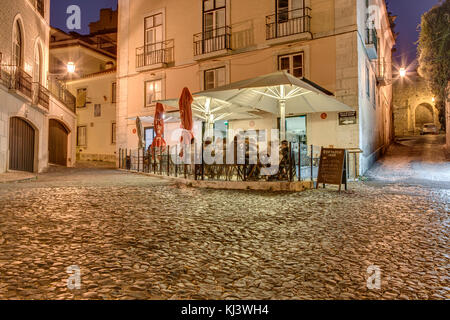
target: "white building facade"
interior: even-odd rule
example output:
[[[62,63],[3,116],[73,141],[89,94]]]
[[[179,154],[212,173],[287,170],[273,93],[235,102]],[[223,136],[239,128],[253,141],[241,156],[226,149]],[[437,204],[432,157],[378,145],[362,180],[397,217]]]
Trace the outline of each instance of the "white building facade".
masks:
[[[247,1],[227,0],[187,0],[182,2],[173,0],[119,0],[117,139],[117,148],[137,148],[136,128],[134,119],[138,116],[144,119],[154,115],[155,100],[178,98],[184,86],[195,92],[285,69],[296,77],[308,79],[356,111],[354,121],[339,121],[345,116],[336,112],[287,115],[286,123],[287,135],[310,145],[362,150],[357,165],[360,174],[364,173],[385,150],[392,138],[392,119],[391,56],[392,48],[395,42],[384,0],[251,0]],[[248,130],[268,130],[280,127],[279,116],[261,113],[259,119],[218,122],[215,127]],[[153,123],[144,121],[147,144],[151,141]],[[166,139],[170,143],[170,131],[180,124],[166,124]],[[202,124],[196,122],[195,131],[202,131]]]

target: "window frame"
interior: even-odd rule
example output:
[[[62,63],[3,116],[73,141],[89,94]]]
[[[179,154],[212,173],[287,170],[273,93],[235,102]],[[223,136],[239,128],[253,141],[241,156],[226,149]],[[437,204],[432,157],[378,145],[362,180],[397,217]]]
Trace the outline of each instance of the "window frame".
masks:
[[[213,38],[217,36],[217,29],[221,28],[225,28],[227,25],[227,1],[229,0],[222,0],[224,1],[224,5],[219,7],[215,3],[219,0],[202,0],[202,33],[204,36],[205,40],[208,39]],[[206,22],[205,17],[207,14],[211,14],[212,12],[213,16],[213,26],[212,30],[206,30]],[[224,25],[218,27],[217,24],[217,14],[220,10],[224,10]],[[205,10],[205,3],[208,1],[212,1],[213,3],[213,8],[211,9]],[[225,33],[225,30],[223,30],[223,33]],[[210,33],[209,35],[207,34]]]
[[[77,147],[86,147],[87,145],[87,125],[79,125],[81,126],[77,126]],[[80,144],[80,128],[84,128],[84,144]]]
[[[87,87],[79,87],[81,88],[77,88],[77,91],[76,100],[78,99],[78,95],[80,90],[85,90],[86,92],[86,97],[84,106],[78,106],[76,102],[77,108],[86,108],[87,106],[87,96],[88,92]]]
[[[100,104],[94,104],[94,113],[93,117],[96,118],[98,118],[102,116],[102,105]],[[98,111],[100,112],[97,112]]]
[[[112,122],[111,125],[111,144],[115,145],[116,143],[116,139],[117,127],[116,122]]]
[[[160,82],[160,96],[162,100],[163,96],[163,79],[152,79],[154,80],[150,80],[144,81],[144,108],[150,108],[156,105],[154,101],[161,100],[159,99],[152,99],[152,101],[149,105],[147,102],[147,84],[154,82],[152,83]],[[154,92],[155,94],[155,91]]]
[[[12,55],[12,65],[21,68],[23,67],[24,59],[24,36],[22,28],[22,26],[19,19],[18,19],[14,21],[13,32],[13,37],[12,42],[13,46]]]
[[[163,12],[158,12],[145,17],[144,18],[144,49],[147,50],[147,46],[149,46],[154,45],[158,43],[157,41],[151,42],[147,42],[147,32],[153,30],[155,30],[155,34],[158,27],[161,27],[161,41],[164,41],[164,17]],[[157,25],[155,25],[155,17],[160,15],[161,17],[161,23]],[[150,19],[148,18],[153,18],[153,23],[152,27],[147,27],[147,19]],[[148,51],[152,51],[154,50],[150,50]],[[155,39],[156,41],[156,36]]]
[[[115,81],[111,83],[111,103],[113,104],[117,103],[117,82]]]
[[[300,51],[300,52],[278,55],[278,70],[281,71],[288,71],[288,73],[295,77],[299,78],[303,78],[305,75],[305,55],[304,51]],[[294,68],[294,57],[296,56],[301,56],[302,58],[301,72],[301,76],[299,77],[295,76],[294,74],[294,70],[300,68]],[[289,59],[289,70],[283,69],[281,67],[281,59],[288,57]]]
[[[204,90],[207,90],[216,88],[221,86],[218,82],[217,71],[222,70],[223,70],[224,74],[223,73],[224,78],[224,82],[223,85],[225,85],[227,81],[226,80],[226,66],[222,66],[213,68],[203,70],[203,86]],[[208,88],[206,84],[207,84],[207,78],[206,74],[209,72],[214,72],[214,85],[212,88]]]

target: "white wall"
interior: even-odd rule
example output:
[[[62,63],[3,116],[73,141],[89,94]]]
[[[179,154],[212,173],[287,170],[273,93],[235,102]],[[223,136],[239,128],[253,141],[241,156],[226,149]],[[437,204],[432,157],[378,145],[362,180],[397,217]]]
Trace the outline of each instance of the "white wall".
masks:
[[[71,81],[67,83],[68,90],[75,96],[78,88],[87,88],[87,103],[85,108],[77,108],[77,126],[87,126],[87,146],[77,146],[77,157],[82,160],[92,160],[115,161],[116,144],[112,142],[112,123],[116,123],[116,103],[112,103],[112,85],[116,80],[116,71],[104,72],[105,73],[78,79],[80,80]],[[94,117],[94,104],[101,104],[101,117]],[[75,133],[75,142],[76,140],[76,131]]]

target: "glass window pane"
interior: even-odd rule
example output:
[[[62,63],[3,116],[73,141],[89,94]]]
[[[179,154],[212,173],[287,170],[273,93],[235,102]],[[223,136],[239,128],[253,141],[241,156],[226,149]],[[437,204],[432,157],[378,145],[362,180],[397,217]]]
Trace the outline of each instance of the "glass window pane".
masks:
[[[292,6],[291,10],[296,9],[302,8],[303,6],[303,0],[291,0]]]
[[[154,16],[154,24],[155,26],[162,25],[162,14],[158,14]]]
[[[303,66],[303,56],[301,55],[295,55],[293,58],[293,66],[294,68],[298,68]]]
[[[217,69],[217,87],[219,87],[225,85],[225,68],[221,68]]]
[[[150,28],[154,26],[153,20],[153,16],[145,18],[145,28]]]
[[[205,89],[209,89],[214,88],[214,70],[207,70],[209,71],[205,71],[204,75],[205,79]]]
[[[216,11],[216,28],[221,28],[225,26],[226,24],[225,13],[225,9],[220,10]],[[220,30],[221,34],[224,34],[225,30]]]
[[[214,0],[205,0],[204,3],[204,10],[206,11],[214,9]]]
[[[151,105],[153,100],[154,94],[154,83],[152,82],[147,82],[146,85],[146,106],[147,106]]]
[[[218,8],[226,6],[226,0],[216,0],[216,8]]]
[[[278,0],[278,10],[280,11],[284,10],[288,10],[289,4],[289,0]]]
[[[303,77],[303,69],[301,68],[296,68],[294,69],[293,70],[293,75],[296,77]]]
[[[146,149],[147,151],[149,147],[152,143],[154,138],[154,129],[152,128],[145,128],[144,132],[146,147]]]
[[[306,141],[306,117],[304,116],[300,116],[298,117],[292,117],[286,118],[286,137],[288,141],[293,142],[298,142],[300,138],[301,141]]]
[[[163,26],[161,25],[155,28],[155,42],[158,43],[163,41]]]
[[[204,16],[204,29],[205,31],[209,31],[213,29],[214,29],[214,13],[206,13]]]
[[[280,60],[280,65],[279,69],[282,70],[288,70],[289,72],[290,66],[289,57],[281,57]]]

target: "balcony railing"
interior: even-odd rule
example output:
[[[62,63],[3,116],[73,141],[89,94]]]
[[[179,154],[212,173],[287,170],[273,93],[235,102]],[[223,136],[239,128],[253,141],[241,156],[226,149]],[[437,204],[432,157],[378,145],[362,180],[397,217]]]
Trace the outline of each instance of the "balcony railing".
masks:
[[[161,42],[152,44],[148,44],[142,47],[136,48],[136,67],[139,68],[153,65],[162,64],[166,64],[170,63],[174,61],[174,40],[168,40]]]
[[[37,105],[41,105],[43,107],[47,109],[49,109],[49,98],[50,94],[49,90],[37,82],[33,82],[32,87],[33,85],[33,95],[32,100],[33,104]]]
[[[226,26],[223,27],[206,31],[194,35],[194,56],[197,56],[224,50],[231,50],[231,27]]]
[[[66,89],[62,83],[57,80],[49,80],[49,84],[48,88],[50,93],[61,102],[71,111],[76,114],[76,98]]]
[[[307,7],[291,10],[283,10],[276,13],[272,15],[266,16],[266,39],[269,40],[303,33],[310,32],[311,9]]]
[[[12,90],[15,90],[21,93],[27,97],[31,99],[32,97],[32,77],[23,70],[20,68],[16,67],[12,67],[11,70],[10,87],[8,87]]]

